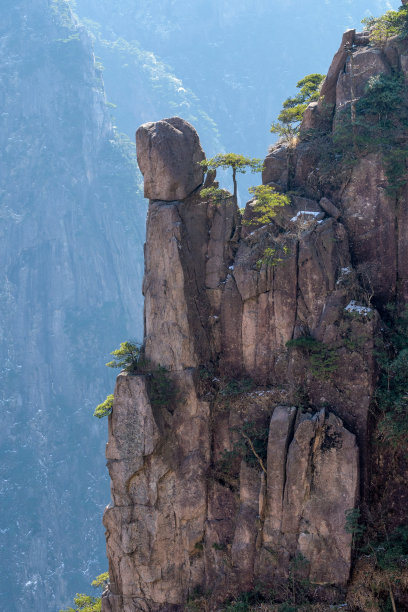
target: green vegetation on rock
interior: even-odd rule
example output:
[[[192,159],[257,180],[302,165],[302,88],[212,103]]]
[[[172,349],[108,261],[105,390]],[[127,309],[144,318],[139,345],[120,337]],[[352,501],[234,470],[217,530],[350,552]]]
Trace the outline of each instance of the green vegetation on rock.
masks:
[[[239,426],[230,429],[237,434],[233,447],[230,451],[224,450],[221,458],[218,462],[216,468],[216,472],[220,475],[232,476],[236,475],[242,459],[251,467],[261,470],[266,473],[266,465],[269,428],[263,424],[252,421],[248,421]]]
[[[325,128],[310,131],[306,137],[311,143],[311,152],[316,155],[316,166],[319,171],[315,176],[320,182],[310,186],[326,194],[328,190],[334,191],[347,182],[353,169],[360,159],[370,154],[380,154],[388,181],[386,189],[389,195],[396,196],[407,181],[406,162],[408,155],[408,106],[406,100],[406,85],[402,73],[394,72],[390,74],[378,74],[369,79],[362,97],[336,114],[333,130],[328,132]]]
[[[383,15],[377,18],[369,17],[362,20],[365,29],[369,31],[371,44],[381,47],[385,45],[389,38],[396,36],[400,38],[406,38],[408,34],[408,6],[402,6],[396,11],[392,10],[388,11]]]
[[[370,610],[381,610],[395,612],[404,608],[397,606],[396,593],[405,593],[408,586],[408,526],[400,525],[389,534],[385,531],[381,536],[378,532],[373,539],[367,538],[365,544],[361,546],[356,564],[355,574],[349,588],[347,600],[353,609]]]
[[[363,97],[359,100],[356,106],[356,117],[355,144],[360,155],[378,151],[382,154],[384,165],[388,180],[388,190],[391,194],[398,192],[399,188],[405,185],[407,181],[406,170],[406,161],[408,154],[408,148],[406,144],[408,135],[408,109],[406,101],[406,86],[403,74],[397,72],[390,75],[381,74],[370,78]]]
[[[125,341],[120,344],[120,348],[111,352],[111,354],[115,359],[105,364],[107,367],[118,368],[126,372],[135,373],[143,370],[147,363],[144,356],[143,346],[137,343],[133,343],[129,341]]]
[[[169,375],[169,371],[163,366],[160,365],[156,368],[154,368],[147,372],[147,385],[149,398],[153,407],[162,407],[167,406],[171,403],[175,396],[176,391],[175,386]]]
[[[325,380],[329,379],[336,370],[338,361],[336,349],[328,346],[312,337],[313,336],[304,336],[291,340],[286,343],[287,348],[296,348],[301,350],[307,356],[310,367],[311,374],[318,379]]]
[[[362,524],[361,519],[361,513],[359,508],[353,508],[345,511],[345,520],[346,518],[345,527],[345,532],[352,535],[352,540],[351,545],[354,549],[355,544],[363,535],[366,530],[366,526]]]
[[[113,408],[113,404],[114,398],[113,394],[109,394],[111,395],[108,395],[104,402],[103,402],[97,406],[94,412],[94,416],[98,418],[102,418],[108,416],[112,413]]]
[[[238,173],[245,174],[248,170],[251,172],[261,172],[263,168],[263,160],[256,158],[250,158],[239,154],[231,153],[227,153],[225,154],[218,154],[212,158],[203,160],[200,164],[205,170],[214,170],[218,168],[228,169],[228,168],[232,169],[232,176],[234,189],[233,196],[236,203],[237,200],[237,183],[236,174]]]
[[[148,393],[150,401],[153,406],[159,407],[167,405],[171,402],[175,394],[175,387],[166,367],[160,365],[154,366],[145,356],[143,345],[129,341],[125,341],[120,344],[120,348],[111,352],[115,359],[105,364],[107,367],[118,368],[130,374],[142,374],[146,376]],[[105,401],[97,406],[94,416],[102,418],[112,413],[114,396],[109,394]]]
[[[264,251],[262,257],[256,262],[256,266],[259,271],[263,266],[268,267],[274,267],[283,262],[290,254],[290,250],[286,245],[276,244],[276,247],[267,247]]]
[[[377,361],[380,367],[380,374],[379,383],[376,393],[376,401],[380,414],[377,428],[380,440],[397,447],[406,446],[408,441],[408,308],[400,314],[395,312],[395,308],[389,306],[388,311],[391,316],[390,325],[384,332],[384,336],[377,340]]]
[[[318,100],[319,96],[320,86],[324,79],[325,75],[314,73],[306,76],[295,85],[300,91],[296,96],[285,100],[277,121],[272,123],[270,131],[277,134],[286,141],[289,141],[297,135],[299,131],[300,124],[303,118],[304,113],[308,105],[312,102]]]
[[[278,584],[272,589],[265,588],[262,584],[256,584],[253,590],[245,592],[231,600],[226,601],[222,610],[225,612],[249,612],[259,610],[274,612],[309,612],[322,610],[326,610],[326,607],[314,606],[309,602],[312,601],[311,594],[311,587],[313,586],[305,576],[308,568],[309,562],[301,553],[297,553],[290,558],[288,571],[288,578],[284,583]],[[270,551],[273,556],[274,551]],[[335,606],[330,607],[335,609]]]
[[[64,610],[60,610],[60,612],[101,612],[101,596],[90,596],[85,594],[77,593],[74,599],[74,608],[70,607]],[[106,573],[101,574],[91,583],[94,588],[98,588],[102,591],[105,589],[109,581],[109,576],[108,572],[104,572]]]
[[[273,186],[267,185],[261,185],[254,187],[250,187],[248,191],[254,197],[255,203],[252,209],[255,216],[252,220],[244,220],[243,224],[248,226],[255,225],[265,225],[271,223],[278,211],[278,209],[290,204],[290,197],[284,194],[278,193]]]
[[[220,204],[228,198],[232,196],[227,190],[213,186],[212,187],[204,188],[200,190],[200,196],[203,200],[207,200],[215,204]]]

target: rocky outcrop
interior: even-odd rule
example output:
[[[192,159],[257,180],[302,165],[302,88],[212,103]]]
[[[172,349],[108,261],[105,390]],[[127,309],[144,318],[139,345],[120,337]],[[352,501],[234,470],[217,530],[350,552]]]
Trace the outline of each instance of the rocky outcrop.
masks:
[[[373,77],[385,76],[406,78],[405,67],[407,52],[407,42],[396,37],[390,39],[380,48],[373,47],[366,32],[359,33],[349,30],[345,34],[322,87],[318,105],[313,103],[306,114],[300,132],[306,139],[296,147],[295,152],[287,152],[291,180],[285,185],[285,189],[301,189],[311,197],[329,199],[339,212],[332,216],[342,221],[347,231],[353,265],[365,279],[365,285],[370,287],[371,297],[380,308],[393,299],[402,304],[407,298],[407,267],[405,263],[406,210],[406,186],[393,191],[389,186],[386,164],[383,155],[371,147],[368,154],[362,154],[346,168],[339,163],[328,171],[327,162],[317,148],[324,145],[323,140],[319,141],[319,134],[328,136],[335,131],[337,123],[345,113],[350,113],[351,100],[354,105],[354,113],[359,100],[365,95],[368,84]],[[272,151],[268,157],[268,167],[274,168],[283,163],[282,146]],[[393,145],[398,149],[405,137],[400,132]],[[268,176],[268,180],[280,180],[276,171],[273,176]]]
[[[364,302],[364,288],[355,269],[354,246],[350,241],[352,210],[358,198],[348,205],[325,195],[315,199],[293,194],[290,204],[268,226],[242,228],[239,214],[232,197],[216,205],[201,198],[194,188],[183,190],[183,199],[169,201],[155,198],[149,202],[145,256],[145,353],[152,366],[165,366],[178,394],[166,407],[156,405],[144,375],[121,375],[117,382],[107,453],[114,503],[104,512],[111,582],[101,604],[104,611],[166,610],[182,607],[193,592],[204,591],[213,609],[228,596],[250,590],[255,583],[284,590],[289,576],[308,581],[318,596],[334,603],[348,581],[351,563],[351,535],[345,530],[346,512],[357,505],[366,471],[368,413],[375,386],[374,341],[380,315]],[[287,153],[282,147],[269,155],[263,179],[287,190],[289,182]],[[167,172],[171,184],[185,184],[170,164],[164,172],[160,165],[149,167],[149,180],[153,186]],[[147,168],[150,152],[143,144],[138,153],[141,166]],[[194,175],[196,160],[191,157],[184,170],[186,178]],[[165,151],[177,146],[179,136],[174,134],[174,142],[166,142]],[[250,225],[252,217],[250,202],[244,217]],[[162,127],[149,123],[150,134]],[[301,158],[296,150],[290,164]]]
[[[373,48],[369,46],[365,46],[355,50],[351,56],[352,60],[345,62],[345,69],[339,73],[336,88],[336,112],[340,112],[354,100],[361,98],[363,95],[369,79],[377,75],[391,73],[391,67],[385,54],[379,49]]]
[[[313,416],[299,416],[294,408],[277,407],[272,414],[269,432],[268,451],[267,487],[264,523],[256,571],[259,579],[272,587],[276,581],[287,579],[288,556],[302,555],[306,561],[304,573],[314,584],[346,584],[349,576],[351,556],[351,535],[344,531],[345,512],[356,505],[359,484],[358,453],[355,436],[343,428],[342,421],[332,414],[326,415],[324,409]],[[296,417],[298,421],[294,428]]]
[[[178,116],[153,123],[143,124],[136,133],[137,153],[139,166],[144,178],[144,193],[146,198],[166,201],[183,200],[202,184],[205,171],[198,165],[205,157],[196,132],[193,127]]]
[[[354,41],[355,33],[355,29],[348,29],[343,35],[339,49],[335,55],[329,69],[325,79],[322,84],[321,93],[320,106],[326,105],[330,106],[336,104],[336,92],[339,76],[344,67],[348,55],[348,51],[352,46]]]
[[[204,564],[197,545],[202,541],[206,516],[206,474],[210,460],[209,431],[209,405],[197,397],[191,373],[187,370],[175,376],[175,383],[183,392],[183,400],[172,414],[166,410],[162,415],[155,414],[148,400],[145,377],[124,375],[119,376],[115,392],[115,415],[111,418],[107,456],[112,485],[113,505],[106,510],[104,520],[107,531],[107,544],[111,593],[104,601],[104,609],[118,611],[161,609],[170,604],[179,604],[187,600],[189,591],[200,584],[204,569]]]

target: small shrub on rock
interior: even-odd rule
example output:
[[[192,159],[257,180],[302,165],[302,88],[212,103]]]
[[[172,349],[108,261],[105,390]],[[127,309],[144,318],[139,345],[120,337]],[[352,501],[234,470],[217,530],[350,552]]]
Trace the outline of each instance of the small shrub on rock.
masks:
[[[239,379],[237,378],[232,378],[228,379],[223,379],[221,382],[221,387],[218,393],[222,396],[234,396],[250,392],[252,391],[255,385],[252,379],[248,378]]]
[[[101,612],[101,596],[91,596],[84,594],[77,593],[74,598],[74,602],[75,608],[71,607],[64,610],[60,610],[60,612]],[[108,584],[109,580],[109,576],[108,572],[104,572],[106,573],[101,574],[91,583],[93,587],[101,589],[101,593],[105,589]]]
[[[237,173],[245,174],[248,170],[253,173],[256,172],[261,172],[263,168],[263,160],[256,158],[251,158],[235,153],[228,153],[224,154],[217,154],[215,157],[203,160],[200,164],[205,170],[216,170],[217,168],[221,168],[225,169],[229,168],[232,170],[233,188],[234,188],[233,195],[234,201],[237,202],[237,181],[236,177]],[[218,189],[215,191],[223,191]]]
[[[397,448],[406,448],[408,440],[408,315],[408,308],[399,315],[392,311],[392,307],[387,308],[391,315],[389,331],[383,338],[377,340],[377,361],[380,367],[380,374],[379,383],[376,393],[376,401],[380,412],[380,416],[377,427],[379,439]]]
[[[103,402],[97,406],[94,412],[94,416],[98,418],[102,418],[108,416],[112,413],[113,408],[113,404],[114,398],[113,394],[109,394],[111,395],[108,395],[104,402]]]
[[[404,525],[399,527],[389,535],[368,543],[360,552],[364,554],[356,561],[356,567],[348,593],[348,603],[355,609],[370,610],[388,610],[393,611],[405,609],[398,601],[398,596],[406,591],[408,586],[408,527]]]
[[[267,185],[259,185],[259,186],[248,188],[249,193],[254,197],[255,203],[253,210],[255,217],[250,220],[244,220],[243,225],[251,226],[260,224],[265,225],[271,223],[278,211],[278,209],[290,204],[290,199],[287,195],[277,192],[274,187]]]
[[[261,270],[263,266],[268,267],[275,267],[281,263],[290,256],[290,251],[288,246],[276,243],[274,247],[267,247],[264,251],[261,258],[256,262],[256,269]]]
[[[285,344],[289,348],[297,348],[303,351],[308,356],[312,375],[321,380],[328,380],[337,369],[337,356],[336,349],[328,347],[326,344],[318,341],[311,336],[304,336],[290,341]]]
[[[175,386],[169,375],[167,368],[159,365],[158,367],[146,373],[147,378],[149,399],[152,405],[152,406],[159,407],[167,406],[171,403],[175,396]]]
[[[365,29],[369,31],[370,42],[376,46],[383,47],[390,37],[397,36],[403,39],[407,37],[408,33],[408,7],[402,6],[396,11],[392,10],[388,11],[383,15],[377,18],[369,17],[362,20]]]
[[[129,341],[121,343],[119,349],[112,351],[111,355],[115,358],[106,364],[107,367],[116,368],[120,368],[124,371],[131,373],[141,372],[146,368],[147,364],[144,354],[144,347],[137,343],[133,343]]]
[[[220,204],[225,201],[232,196],[227,190],[213,186],[211,187],[203,188],[200,192],[200,197],[204,200],[206,200],[214,204]]]
[[[153,407],[160,407],[165,406],[171,403],[175,395],[175,387],[173,381],[170,379],[168,369],[161,365],[155,366],[145,357],[144,346],[137,343],[127,341],[120,344],[120,348],[112,352],[114,359],[106,364],[107,367],[116,368],[120,368],[125,372],[132,374],[142,374],[146,376],[149,399]],[[113,395],[109,395],[105,401],[96,408],[94,415],[100,418],[111,414],[113,406]]]
[[[297,136],[299,132],[299,128],[302,121],[305,110],[310,103],[319,99],[320,87],[326,75],[314,73],[306,76],[298,82],[296,86],[299,92],[295,97],[285,100],[277,122],[272,123],[270,131],[277,134],[285,141],[290,141]]]

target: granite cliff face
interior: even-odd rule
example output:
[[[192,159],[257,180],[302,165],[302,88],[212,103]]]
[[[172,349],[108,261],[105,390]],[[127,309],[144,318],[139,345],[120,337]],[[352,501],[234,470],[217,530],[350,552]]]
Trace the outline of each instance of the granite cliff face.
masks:
[[[196,162],[204,155],[193,127],[176,117],[140,127],[137,133],[138,160],[145,179],[145,196],[150,197],[145,254],[145,355],[153,366],[165,366],[178,393],[165,408],[154,405],[146,376],[122,374],[117,379],[113,412],[109,418],[108,465],[112,483],[112,503],[104,513],[111,585],[101,601],[103,612],[182,609],[193,593],[202,592],[214,609],[229,596],[248,591],[257,585],[283,593],[295,570],[313,586],[314,599],[334,603],[344,599],[351,568],[351,535],[346,527],[346,513],[370,498],[370,411],[378,376],[373,345],[382,323],[379,314],[387,301],[406,302],[408,265],[404,262],[407,218],[405,187],[392,196],[381,155],[372,152],[360,156],[344,174],[338,164],[329,180],[315,139],[332,133],[343,109],[354,105],[372,76],[404,72],[406,49],[394,40],[381,50],[369,46],[367,36],[347,31],[322,88],[322,99],[307,109],[299,142],[276,146],[266,158],[262,181],[291,196],[291,202],[270,224],[258,227],[254,202],[248,202],[243,221],[232,196],[217,205],[200,198],[200,187],[211,185],[216,177],[199,175]],[[276,261],[267,260],[265,253],[273,253]]]

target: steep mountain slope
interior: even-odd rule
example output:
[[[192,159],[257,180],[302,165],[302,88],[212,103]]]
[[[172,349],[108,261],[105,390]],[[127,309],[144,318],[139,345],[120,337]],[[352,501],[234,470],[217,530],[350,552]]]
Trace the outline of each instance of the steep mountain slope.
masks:
[[[145,334],[142,358],[117,378],[106,453],[114,503],[105,511],[110,584],[102,599],[102,612],[183,610],[188,602],[193,609],[218,610],[232,598],[244,597],[236,609],[249,609],[250,598],[270,604],[322,603],[322,609],[332,609],[346,600],[356,610],[406,609],[408,600],[407,449],[408,263],[406,257],[408,218],[407,198],[408,120],[408,8],[398,14],[400,30],[358,33],[354,29],[346,31],[321,88],[319,100],[307,106],[298,136],[275,145],[264,161],[263,182],[267,191],[284,193],[290,201],[265,223],[260,199],[248,202],[242,219],[234,197],[224,193],[221,201],[212,200],[201,187],[217,187],[213,171],[205,175],[197,163],[205,155],[193,126],[177,117],[143,125],[136,132],[137,154],[149,203],[145,257]],[[366,540],[353,571],[353,546],[366,530]],[[154,384],[160,364],[161,386]]]
[[[0,8],[1,88],[0,138],[1,146],[0,184],[1,278],[0,299],[1,403],[5,433],[1,441],[3,487],[1,491],[2,515],[8,517],[1,531],[2,578],[1,594],[7,610],[54,610],[69,601],[74,591],[83,590],[105,561],[99,515],[109,498],[103,470],[103,432],[90,413],[112,385],[112,375],[103,367],[104,356],[124,338],[141,336],[142,302],[140,289],[144,210],[139,197],[132,147],[112,131],[108,115],[114,113],[120,130],[130,134],[139,122],[177,113],[194,122],[210,155],[224,146],[261,155],[269,141],[268,126],[276,108],[296,79],[311,69],[307,54],[295,56],[289,41],[305,29],[313,33],[308,50],[318,54],[334,37],[323,24],[344,18],[339,6],[325,3],[318,27],[311,6],[294,8],[293,2],[282,5],[258,2],[227,3],[121,2],[112,13],[112,3],[79,0],[78,11],[102,24],[95,44],[103,61],[110,100],[119,105],[115,112],[106,107],[98,62],[95,66],[90,39],[71,14],[66,0],[3,0]],[[282,55],[276,58],[280,74],[265,69],[263,56],[273,37]],[[357,19],[366,7],[356,1],[350,9]],[[284,64],[293,68],[286,78],[281,69]],[[212,117],[224,128],[222,140]],[[293,24],[289,37],[282,23]],[[385,3],[381,0],[374,7],[380,13]]]
[[[1,236],[0,309],[1,317],[0,350],[1,404],[3,428],[1,443],[2,509],[1,552],[2,565],[0,607],[11,612],[27,609],[39,612],[54,611],[68,602],[75,589],[84,589],[90,579],[104,568],[103,530],[100,525],[101,510],[109,499],[103,459],[104,434],[92,413],[95,404],[103,400],[112,383],[112,375],[104,366],[104,357],[126,337],[141,337],[142,311],[141,285],[145,210],[139,189],[133,148],[118,138],[111,127],[100,75],[95,66],[91,44],[86,32],[74,22],[66,1],[22,0],[1,3],[0,35],[2,60],[0,71],[0,232]]]

